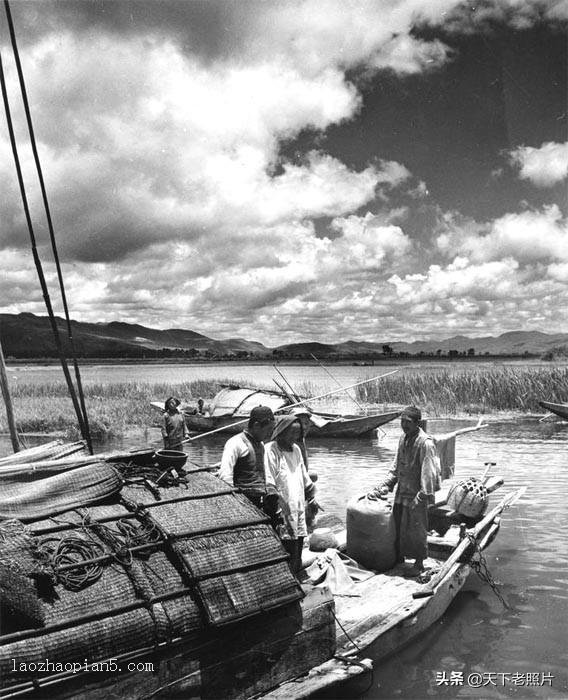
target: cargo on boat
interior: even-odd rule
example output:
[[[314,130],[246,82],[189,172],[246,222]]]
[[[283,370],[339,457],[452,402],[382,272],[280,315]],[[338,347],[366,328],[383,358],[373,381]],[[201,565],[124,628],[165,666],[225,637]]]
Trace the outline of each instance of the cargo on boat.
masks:
[[[437,534],[429,537],[428,579],[411,578],[404,563],[378,573],[358,567],[359,578],[346,593],[333,596],[334,584],[326,575],[340,555],[335,549],[311,555],[312,563],[297,580],[289,571],[286,553],[264,514],[234,489],[202,468],[189,471],[168,469],[143,451],[62,461],[59,470],[52,468],[57,460],[42,460],[42,454],[29,455],[30,461],[4,465],[0,477],[4,496],[0,510],[0,589],[2,605],[0,649],[1,697],[49,696],[96,699],[113,696],[167,698],[174,696],[206,698],[304,697],[339,684],[363,682],[372,665],[363,652],[373,642],[380,658],[397,650],[441,616],[464,583],[472,566],[498,533],[501,514],[520,494],[511,493],[474,520],[454,511],[447,502],[455,480],[446,482],[430,512]],[[488,494],[503,484],[501,477],[484,480]]]

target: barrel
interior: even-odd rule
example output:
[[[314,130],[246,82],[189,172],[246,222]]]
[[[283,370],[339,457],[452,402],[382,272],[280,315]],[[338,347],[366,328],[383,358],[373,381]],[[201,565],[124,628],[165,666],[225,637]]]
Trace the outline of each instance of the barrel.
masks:
[[[376,500],[363,497],[350,500],[347,507],[346,523],[347,535],[347,554],[364,567],[376,571],[384,571],[394,567],[396,559],[396,551],[395,547],[396,535],[394,520],[392,513],[392,506],[384,500]]]

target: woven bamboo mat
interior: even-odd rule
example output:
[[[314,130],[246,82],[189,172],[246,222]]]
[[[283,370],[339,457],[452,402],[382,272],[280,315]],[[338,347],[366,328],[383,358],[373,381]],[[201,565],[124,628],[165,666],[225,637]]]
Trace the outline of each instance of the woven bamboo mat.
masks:
[[[29,483],[9,482],[2,484],[2,498],[0,502],[0,519],[8,519],[15,518],[26,522],[47,517],[81,505],[99,502],[119,492],[123,484],[116,472],[104,462],[68,471]]]

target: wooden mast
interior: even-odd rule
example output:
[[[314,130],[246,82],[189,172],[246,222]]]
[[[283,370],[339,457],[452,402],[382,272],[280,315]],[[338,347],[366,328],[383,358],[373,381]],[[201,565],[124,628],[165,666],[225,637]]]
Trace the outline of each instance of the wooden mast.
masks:
[[[9,389],[5,363],[1,340],[0,341],[0,382],[5,405],[8,424],[13,448],[14,452],[18,452],[21,448],[17,432],[16,424]]]

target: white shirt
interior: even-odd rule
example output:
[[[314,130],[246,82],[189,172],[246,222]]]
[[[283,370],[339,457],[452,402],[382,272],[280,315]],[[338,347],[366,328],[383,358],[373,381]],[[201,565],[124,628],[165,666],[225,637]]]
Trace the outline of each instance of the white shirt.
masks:
[[[282,539],[293,539],[308,536],[305,517],[305,489],[310,487],[312,483],[304,463],[300,449],[297,444],[293,444],[291,451],[282,450],[276,440],[265,445],[265,466],[267,491],[277,491],[279,498],[279,503],[285,520],[284,531],[281,535]]]

